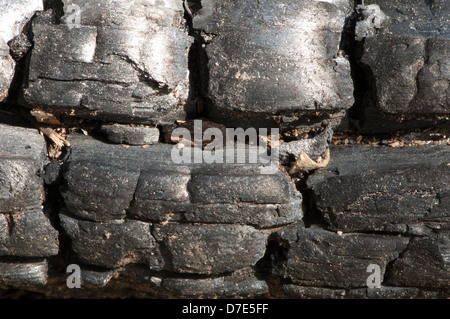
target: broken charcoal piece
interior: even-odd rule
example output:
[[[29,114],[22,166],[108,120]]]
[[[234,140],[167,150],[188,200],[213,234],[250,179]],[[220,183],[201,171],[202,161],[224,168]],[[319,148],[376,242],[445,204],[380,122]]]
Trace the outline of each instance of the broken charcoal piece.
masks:
[[[40,176],[46,157],[46,145],[44,137],[39,134],[37,130],[0,124],[0,140],[2,141],[0,145],[0,213],[8,213],[25,211],[41,207],[44,195],[43,182]]]
[[[44,189],[42,176],[46,155],[46,144],[44,138],[36,130],[0,124],[0,138],[1,142],[0,148],[0,256],[41,257],[57,255],[58,251],[58,233],[53,227],[48,217],[44,215],[43,209]]]
[[[61,177],[62,163],[56,161],[52,161],[45,167],[44,182],[47,185],[56,185],[60,183],[61,181]]]
[[[433,237],[413,238],[406,251],[398,259],[394,261],[388,274],[387,284],[395,286],[406,286],[425,287],[448,288],[450,284],[450,231],[437,232]]]
[[[229,297],[242,296],[240,297],[255,296],[260,296],[269,293],[267,283],[263,280],[261,280],[256,277],[253,270],[247,268],[245,269],[238,270],[229,275],[216,277],[214,278],[195,279],[187,278],[163,278],[161,284],[163,288],[178,296],[195,297],[204,296],[215,297],[213,296]]]
[[[178,224],[169,223],[164,225],[154,224],[154,235],[160,246],[163,247],[169,261],[166,265],[167,270],[179,273],[214,274],[220,274],[255,265],[264,255],[267,238],[265,233],[258,231],[251,227],[238,225]]]
[[[254,123],[263,119],[282,114],[292,115],[297,117],[322,113],[331,115],[350,108],[353,103],[353,85],[350,73],[350,63],[345,57],[337,54],[347,16],[351,13],[348,2],[302,1],[285,0],[281,1],[238,2],[229,0],[202,0],[202,7],[193,18],[194,28],[201,30],[208,43],[205,46],[208,65],[206,88],[204,94],[212,101],[211,116],[223,120],[231,117],[239,120],[243,117],[252,117]]]
[[[107,268],[117,268],[132,263],[138,263],[146,265],[153,270],[161,270],[163,266],[159,251],[155,241],[150,232],[151,224],[146,223],[134,220],[128,220],[120,222],[111,222],[105,223],[85,221],[75,219],[60,213],[61,224],[71,240],[71,248],[80,262],[84,264],[89,265]]]
[[[100,132],[106,136],[107,140],[113,143],[118,144],[141,145],[145,145],[154,144],[158,142],[160,133],[158,128],[139,126],[130,126],[118,124],[114,124],[110,125],[102,125]]]
[[[23,93],[23,103],[30,108],[41,107],[76,116],[127,123],[171,123],[175,120],[186,118],[186,112],[183,107],[186,102],[189,90],[187,56],[192,41],[185,29],[183,5],[181,1],[172,0],[162,3],[132,4],[124,0],[119,1],[105,0],[100,1],[63,0],[64,8],[73,7],[81,9],[80,24],[74,23],[75,13],[63,15],[61,24],[53,24],[43,19],[36,20],[32,27],[34,45],[31,56],[29,78]]]
[[[47,284],[48,272],[48,265],[46,260],[42,261],[30,262],[0,262],[0,285],[11,286],[39,286]]]
[[[86,269],[81,269],[81,276],[82,286],[84,284],[100,288],[105,287],[110,281],[118,272],[118,270],[116,269],[106,271],[102,271]]]
[[[19,51],[12,49],[13,56],[10,55],[10,48],[7,44],[11,41],[17,42],[13,40],[15,37],[19,36],[23,39],[20,35],[28,21],[32,18],[35,12],[39,10],[43,10],[43,0],[0,0],[0,84],[0,102],[4,101],[8,95],[8,92],[15,73],[15,67],[16,65],[14,59],[18,57],[15,53]],[[18,48],[14,44],[12,48]],[[26,44],[25,40],[20,43]]]
[[[346,232],[363,231],[384,231],[425,235],[436,229],[440,229],[447,226],[450,217],[448,184],[450,184],[450,167],[448,166],[449,150],[447,146],[429,146],[398,148],[374,146],[336,146],[331,148],[332,157],[328,166],[316,172],[308,178],[307,184],[313,195],[316,210],[332,228]]]
[[[377,26],[375,31],[364,37],[363,52],[359,62],[368,75],[372,104],[381,112],[399,117],[424,115],[429,117],[450,114],[450,90],[449,81],[450,73],[448,57],[450,53],[450,35],[448,19],[448,13],[450,9],[450,2],[444,0],[434,1],[410,0],[406,1],[376,0],[369,0],[365,2],[368,7],[378,6],[382,11],[372,13],[366,17],[369,24],[378,19],[385,20],[382,24]],[[364,20],[357,23],[365,23]]]
[[[64,166],[62,193],[67,210],[74,216],[95,221],[103,221],[121,219],[128,217],[150,222],[180,221],[253,225],[258,228],[266,228],[289,224],[300,220],[303,216],[301,207],[302,197],[286,174],[277,168],[273,174],[262,174],[260,164],[240,164],[174,163],[171,156],[173,149],[178,150],[176,145],[158,143],[145,148],[134,146],[127,147],[103,143],[90,137],[74,134],[69,140],[71,144],[71,152]]]
[[[368,278],[367,267],[371,264],[379,265],[382,279],[387,265],[398,257],[408,245],[409,239],[395,236],[385,235],[360,234],[356,233],[341,235],[312,226],[306,229],[299,225],[292,225],[278,232],[280,245],[285,249],[285,258],[274,259],[274,273],[289,280],[294,284],[321,287],[350,288],[366,287]]]
[[[27,36],[22,33],[21,34],[15,37],[7,43],[10,48],[10,53],[12,57],[15,61],[18,61],[23,58],[32,46],[32,43],[29,41]]]
[[[130,206],[139,176],[139,172],[131,168],[122,168],[115,165],[104,165],[96,163],[70,162],[69,165],[70,169],[64,173],[64,178],[67,184],[62,191],[65,204],[69,211],[83,218],[92,219],[92,215],[96,215],[98,220],[111,219],[119,219],[125,217],[125,210]]]
[[[52,226],[49,220],[40,209],[35,211],[5,214],[0,214],[0,256],[38,257],[44,257],[57,255],[59,247],[58,242],[58,232]]]

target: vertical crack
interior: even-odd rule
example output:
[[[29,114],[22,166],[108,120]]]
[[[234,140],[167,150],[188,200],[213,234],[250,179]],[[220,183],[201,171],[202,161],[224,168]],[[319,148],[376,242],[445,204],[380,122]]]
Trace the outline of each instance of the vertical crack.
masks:
[[[188,103],[187,107],[193,110],[191,113],[191,119],[202,117],[208,117],[209,110],[211,102],[208,96],[209,77],[208,60],[206,49],[208,42],[202,35],[202,30],[196,29],[194,27],[193,19],[197,13],[202,7],[201,0],[184,0],[183,3],[185,10],[185,15],[186,25],[189,35],[194,38],[194,42],[191,46],[189,52],[188,64],[190,88],[189,93]]]
[[[407,238],[409,239],[408,243],[403,251],[400,252],[397,257],[393,259],[386,264],[385,270],[382,282],[382,284],[388,283],[389,280],[392,274],[394,264],[397,260],[402,259],[406,252],[409,250],[412,239],[412,237]]]
[[[364,0],[354,0],[354,10],[351,16],[347,18],[346,25],[345,24],[341,45],[341,49],[348,54],[351,68],[351,76],[353,80],[354,88],[354,105],[349,109],[348,116],[351,127],[359,135],[359,131],[364,124],[364,115],[366,107],[370,104],[368,99],[369,97],[369,92],[374,89],[370,85],[371,72],[369,68],[361,64],[360,61],[364,52],[364,48],[365,38],[361,41],[356,41],[356,24],[359,18],[359,14],[357,12],[357,7],[360,5],[364,5]],[[373,94],[370,96],[378,96]]]
[[[265,280],[269,289],[269,298],[280,298],[285,296],[283,289],[283,278],[279,275],[282,273],[282,269],[280,268],[287,259],[287,252],[289,243],[287,241],[283,241],[277,233],[273,233],[268,236],[265,254],[256,264],[254,268],[256,277],[261,280]]]

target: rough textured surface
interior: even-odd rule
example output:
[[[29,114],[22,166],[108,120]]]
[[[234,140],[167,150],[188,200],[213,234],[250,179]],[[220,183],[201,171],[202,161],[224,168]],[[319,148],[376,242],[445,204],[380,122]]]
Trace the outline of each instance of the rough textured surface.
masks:
[[[154,144],[158,142],[160,133],[158,129],[156,128],[141,126],[131,126],[116,124],[110,125],[103,125],[100,130],[102,134],[104,134],[108,141],[116,144],[145,145]]]
[[[269,233],[265,229],[296,222],[302,218],[301,196],[289,179],[281,170],[274,175],[261,175],[258,164],[175,164],[171,162],[170,154],[175,145],[163,144],[152,145],[147,148],[106,144],[83,135],[75,135],[70,139],[71,152],[65,163],[63,170],[64,185],[61,189],[68,215],[60,214],[61,225],[70,239],[74,260],[85,265],[113,269],[132,264],[146,265],[150,270],[191,275],[217,275],[225,276],[223,280],[206,278],[198,283],[189,277],[163,281],[162,286],[171,291],[185,291],[187,295],[210,295],[214,292],[230,293],[234,291],[237,295],[264,294],[267,288],[258,280],[237,275],[229,277],[229,273],[254,266],[264,257]],[[106,274],[91,281],[100,284],[110,275]],[[217,286],[218,281],[226,283],[225,287]],[[197,293],[192,289],[198,286]],[[269,192],[275,188],[277,192]],[[206,287],[208,282],[212,288]]]
[[[0,3],[0,82],[0,102],[4,101],[8,95],[8,91],[15,73],[15,62],[13,58],[10,54],[9,42],[14,40],[15,37],[19,37],[28,20],[32,17],[37,10],[43,10],[43,4],[42,0],[1,0]]]
[[[105,144],[88,137],[74,136],[71,140],[72,150],[65,167],[64,178],[67,182],[62,191],[68,211],[72,214],[84,219],[99,220],[123,219],[127,216],[150,222],[173,221],[183,221],[207,223],[227,223],[248,224],[263,228],[283,225],[297,221],[302,217],[301,204],[301,195],[283,172],[279,171],[272,175],[261,175],[258,164],[176,164],[171,161],[171,150],[177,146],[165,144],[157,144],[144,149],[140,147],[125,147]],[[273,188],[279,189],[276,193],[270,192]]]
[[[350,289],[337,289],[313,287],[306,287],[294,285],[285,285],[284,290],[290,298],[322,299],[343,299],[347,298],[360,299],[364,298],[377,299],[394,299],[425,298],[429,297],[426,292],[421,293],[420,289],[412,287],[413,288],[395,287],[383,287],[375,289],[360,288]]]
[[[360,62],[367,68],[366,73],[371,74],[370,81],[372,94],[371,99],[378,109],[386,113],[399,115],[412,114],[437,115],[448,114],[450,110],[450,88],[449,84],[450,70],[448,57],[450,53],[450,36],[448,16],[450,9],[450,2],[443,0],[432,1],[414,0],[403,1],[379,0],[369,0],[364,4],[377,4],[381,10],[365,17],[365,19],[385,20],[377,26],[372,26],[376,30],[366,35],[358,35],[365,37],[363,54]],[[383,14],[389,18],[384,19]]]
[[[47,284],[47,279],[48,265],[46,261],[40,261],[38,262],[31,262],[27,263],[23,262],[0,262],[0,284],[20,287],[33,286],[41,286]]]
[[[156,246],[155,240],[150,233],[150,224],[138,221],[130,220],[122,222],[99,223],[86,221],[77,220],[64,215],[60,214],[61,224],[71,239],[72,249],[82,263],[90,265],[108,268],[116,268],[131,263],[142,263],[148,265],[151,269],[160,270],[163,265]]]
[[[256,113],[262,115],[276,115],[280,113],[301,113],[307,111],[328,111],[332,113],[349,108],[353,102],[353,87],[350,75],[350,64],[346,58],[338,55],[338,48],[345,22],[346,15],[350,13],[348,3],[336,1],[276,1],[242,2],[209,0],[202,2],[202,8],[194,18],[194,27],[203,30],[210,42],[205,48],[208,59],[209,82],[207,86],[208,96],[212,101],[214,110],[219,113],[218,117],[229,117],[231,112]]]
[[[308,179],[308,186],[312,191],[314,198],[315,208],[332,228],[346,232],[359,231],[385,231],[423,235],[447,226],[450,216],[450,207],[448,198],[450,179],[450,168],[448,164],[450,153],[448,146],[426,146],[409,149],[401,148],[394,149],[387,147],[350,146],[332,149],[332,160],[326,169],[319,170]]]
[[[44,257],[56,255],[58,251],[58,233],[52,226],[48,217],[44,215],[42,207],[44,198],[44,189],[43,180],[39,175],[43,169],[45,158],[45,140],[36,130],[11,126],[0,124],[0,138],[2,142],[0,146],[0,256],[33,257]]]
[[[170,257],[170,261],[169,270],[184,273],[213,274],[227,273],[248,266],[254,266],[258,260],[262,258],[265,251],[266,239],[266,235],[257,231],[253,228],[248,226],[232,225],[186,225],[169,224],[160,226],[156,225],[154,233],[156,238]]]
[[[258,1],[180,0],[90,0],[0,1],[0,101],[9,92],[6,103],[0,102],[0,298],[26,297],[79,298],[289,298],[365,299],[450,298],[450,179],[448,113],[448,1],[394,0],[349,1],[345,0],[262,0]],[[225,139],[228,129],[246,128],[243,135]],[[233,151],[244,140],[245,159]],[[266,136],[263,130],[279,130],[279,136]],[[69,289],[68,278],[82,287]],[[177,129],[185,129],[182,134],[171,136]]]
[[[404,251],[409,241],[408,239],[394,236],[362,234],[345,234],[341,235],[318,228],[304,228],[300,226],[291,226],[279,232],[280,239],[285,250],[285,260],[275,260],[276,273],[290,280],[294,283],[307,286],[350,288],[365,287],[368,276],[366,270],[370,264],[377,264],[381,269],[382,279],[388,263],[399,257],[400,253]]]
[[[303,152],[308,155],[311,159],[316,160],[320,156],[324,157],[331,141],[333,136],[333,132],[330,127],[328,127],[313,138],[296,140],[287,142],[280,145],[279,150],[280,156],[280,160],[287,165],[294,160]]]
[[[450,282],[450,263],[449,259],[450,253],[450,232],[448,231],[439,232],[430,238],[416,238],[411,241],[408,248],[402,256],[393,263],[390,271],[388,283],[395,286],[401,286],[414,281],[416,287],[436,287],[448,289]]]
[[[20,212],[5,214],[0,214],[0,256],[38,257],[45,257],[57,255],[58,251],[58,233],[51,225],[48,218],[39,210],[34,211]]]
[[[179,295],[192,297],[205,296],[213,296],[215,295],[227,297],[245,297],[263,295],[268,292],[268,287],[265,281],[257,279],[252,271],[248,269],[243,269],[234,272],[228,276],[204,279],[167,278],[162,279],[161,285],[163,288]]]
[[[76,5],[81,9],[79,25],[74,25],[75,13],[63,15],[61,24],[51,23],[44,19],[34,20],[32,28],[34,43],[27,86],[24,92],[24,101],[31,107],[47,107],[56,112],[63,112],[84,117],[107,119],[119,122],[133,122],[155,123],[183,119],[186,115],[183,106],[186,101],[189,89],[188,84],[187,54],[191,41],[184,29],[183,9],[181,1],[173,0],[155,3],[104,0],[99,3],[98,1],[63,1],[66,9],[71,5]]]
[[[39,174],[43,167],[45,159],[46,147],[45,141],[43,137],[39,135],[37,130],[23,128],[0,124],[0,139],[2,142],[0,146],[0,213],[13,212],[36,208],[41,206],[44,194],[43,184]]]

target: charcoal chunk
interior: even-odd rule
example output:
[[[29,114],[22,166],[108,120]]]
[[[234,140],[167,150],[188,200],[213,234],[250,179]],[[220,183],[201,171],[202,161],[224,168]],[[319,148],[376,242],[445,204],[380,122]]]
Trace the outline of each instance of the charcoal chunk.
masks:
[[[81,269],[81,279],[82,283],[81,285],[85,284],[88,285],[101,288],[106,286],[110,281],[112,278],[118,274],[118,270],[114,269],[113,270],[103,271],[87,269]]]
[[[327,167],[316,172],[308,179],[307,183],[314,195],[316,209],[327,222],[329,226],[345,232],[358,231],[385,231],[423,235],[430,233],[434,229],[440,229],[447,226],[450,215],[450,208],[448,200],[448,186],[450,182],[450,169],[448,165],[449,151],[447,146],[431,146],[399,148],[361,146],[333,147],[331,161]]]
[[[2,142],[0,146],[0,256],[30,257],[44,257],[56,255],[58,251],[58,233],[53,227],[49,219],[43,212],[44,188],[42,176],[45,161],[46,145],[44,139],[36,130],[0,124],[0,138]]]
[[[307,286],[343,288],[367,287],[367,279],[369,275],[367,269],[369,265],[374,264],[379,265],[382,278],[389,263],[399,257],[400,253],[404,251],[410,239],[394,236],[351,233],[341,235],[315,227],[305,228],[295,225],[287,228],[279,232],[282,247],[285,249],[285,261],[280,258],[274,260],[275,272],[282,277],[289,279],[295,284]]]
[[[129,126],[117,124],[110,125],[104,125],[101,127],[101,131],[106,137],[110,142],[118,144],[141,145],[145,145],[157,143],[159,140],[159,130],[155,128],[139,126]]]
[[[234,297],[239,296],[243,297],[263,295],[268,293],[268,287],[266,282],[256,278],[254,272],[249,269],[242,269],[234,272],[230,275],[213,278],[200,279],[178,278],[163,278],[161,284],[162,287],[179,296],[195,297],[204,296],[212,297],[216,296],[227,297]]]
[[[207,42],[205,50],[208,58],[208,80],[206,93],[213,103],[212,114],[222,120],[235,113],[237,119],[243,115],[254,116],[253,120],[257,121],[264,117],[282,114],[304,114],[310,112],[336,113],[349,108],[353,103],[353,84],[351,79],[349,61],[343,56],[338,55],[338,49],[347,14],[351,14],[348,7],[349,3],[332,1],[271,1],[245,2],[209,0],[202,2],[202,7],[194,16],[194,27],[201,30]]]
[[[138,221],[128,220],[121,222],[115,222],[103,223],[77,220],[65,215],[60,214],[61,224],[64,229],[70,238],[72,243],[71,248],[81,262],[85,264],[107,268],[116,268],[131,263],[138,263],[145,264],[153,270],[158,270],[162,269],[162,263],[156,243],[150,232],[150,224]]]
[[[0,3],[0,87],[0,102],[4,101],[8,95],[8,92],[15,73],[15,62],[13,58],[18,59],[20,57],[15,54],[21,55],[20,51],[24,50],[17,50],[20,43],[25,45],[24,51],[27,46],[27,41],[21,33],[26,24],[32,17],[36,11],[43,10],[43,4],[42,0],[1,0]],[[13,48],[13,56],[10,55],[10,48],[8,44],[10,41]]]
[[[232,225],[218,225],[196,224],[189,225],[167,223],[166,225],[155,225],[154,235],[159,244],[163,247],[168,261],[166,265],[168,270],[183,273],[214,274],[220,274],[255,265],[257,261],[264,256],[267,235],[248,226]]]
[[[431,237],[417,238],[412,239],[405,253],[393,263],[389,273],[387,282],[391,285],[398,286],[407,286],[444,288],[448,288],[450,284],[450,232],[440,232]]]
[[[44,138],[36,130],[0,124],[0,139],[2,142],[0,146],[0,213],[30,210],[41,206],[43,197],[43,183],[39,174],[43,170],[46,151],[46,146]]]
[[[68,212],[74,216],[94,221],[102,221],[122,219],[129,217],[149,222],[180,221],[250,225],[260,228],[270,228],[295,222],[302,218],[302,197],[285,173],[278,169],[272,174],[262,174],[259,164],[227,164],[187,163],[176,164],[171,158],[171,153],[178,146],[158,143],[147,148],[106,144],[85,136],[75,135],[70,139],[71,153],[65,164],[63,177],[65,182],[61,189]]]
[[[61,24],[54,24],[41,19],[32,24],[34,43],[30,64],[30,74],[23,96],[24,103],[30,107],[45,107],[60,112],[77,116],[115,121],[123,123],[137,122],[154,124],[182,119],[187,115],[183,107],[187,99],[188,91],[188,77],[187,54],[192,41],[184,29],[182,2],[174,0],[147,4],[142,3],[132,4],[127,1],[63,1],[64,8],[75,9],[62,17]]]
[[[376,108],[383,113],[400,116],[405,115],[422,115],[431,116],[449,114],[450,106],[449,65],[448,58],[450,51],[450,35],[448,17],[450,6],[448,1],[433,1],[411,0],[405,1],[372,0],[364,2],[368,7],[377,6],[382,10],[375,14],[368,15],[365,19],[386,19],[384,23],[378,26],[376,32],[370,32],[365,38],[363,45],[364,51],[359,63],[365,67],[366,74],[372,74],[369,80],[372,94],[371,98]]]
[[[30,262],[0,262],[0,285],[23,286],[42,286],[47,283],[48,273],[48,266],[47,261],[43,260],[44,261]]]
[[[38,257],[45,257],[57,255],[59,247],[58,242],[58,232],[52,226],[49,220],[41,210],[8,214],[0,214],[0,256]]]

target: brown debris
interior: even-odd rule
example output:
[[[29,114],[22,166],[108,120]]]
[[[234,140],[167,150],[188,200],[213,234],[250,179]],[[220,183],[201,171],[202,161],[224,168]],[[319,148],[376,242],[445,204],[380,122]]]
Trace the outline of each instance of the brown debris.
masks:
[[[427,145],[450,145],[450,137],[449,139],[450,132],[443,130],[445,131],[422,130],[423,131],[401,132],[396,132],[392,134],[383,136],[373,136],[357,135],[347,132],[335,132],[332,144],[335,145],[351,145],[358,144],[375,146],[386,145],[393,148],[404,147],[409,147]]]
[[[35,118],[37,122],[49,125],[61,125],[61,122],[52,114],[38,109],[34,109],[30,111],[30,114]]]
[[[294,175],[303,172],[308,172],[317,169],[326,167],[329,163],[330,159],[330,149],[328,148],[326,152],[325,158],[319,157],[317,161],[312,160],[306,153],[302,152],[299,156],[296,161],[291,167],[289,171],[289,175]]]

